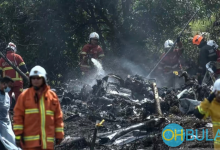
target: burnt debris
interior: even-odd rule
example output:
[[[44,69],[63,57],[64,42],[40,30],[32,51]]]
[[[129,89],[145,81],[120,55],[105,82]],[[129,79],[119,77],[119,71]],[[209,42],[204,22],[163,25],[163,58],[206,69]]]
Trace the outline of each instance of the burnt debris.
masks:
[[[183,77],[185,80],[185,84],[178,89],[170,88],[157,88],[155,79],[148,79],[138,75],[133,76],[129,75],[124,81],[120,76],[112,74],[106,76],[101,79],[96,80],[96,84],[92,86],[85,84],[73,80],[67,84],[63,84],[62,87],[56,87],[55,89],[60,99],[64,115],[65,129],[65,139],[60,145],[56,147],[56,150],[83,149],[113,149],[117,150],[128,149],[170,149],[163,141],[161,137],[162,130],[168,123],[175,123],[192,128],[205,128],[208,121],[201,121],[192,116],[191,115],[193,110],[210,91],[210,86],[205,85],[199,86],[196,79],[183,72],[184,73],[178,77]],[[192,141],[184,145],[183,148],[194,147],[201,147],[201,143]],[[100,122],[104,120],[102,126],[97,126],[97,122]],[[213,143],[205,143],[206,146]]]

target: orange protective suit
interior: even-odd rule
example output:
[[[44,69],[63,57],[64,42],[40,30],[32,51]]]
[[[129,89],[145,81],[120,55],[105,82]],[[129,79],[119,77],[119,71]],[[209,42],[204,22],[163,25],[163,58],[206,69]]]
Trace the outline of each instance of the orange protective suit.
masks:
[[[52,91],[51,91],[49,86],[44,86],[46,87],[42,95],[43,96],[37,96],[35,91],[33,87],[29,88],[20,94],[14,109],[14,123],[13,127],[16,138],[16,140],[20,140],[20,139],[24,141],[22,148],[25,149],[54,149],[54,139],[64,139],[64,133],[63,129],[64,125],[63,120],[63,116],[59,101],[57,95]]]
[[[2,72],[3,76],[3,77],[7,76],[12,78],[14,81],[14,85],[10,92],[9,93],[10,99],[13,91],[15,95],[15,99],[16,101],[19,95],[20,95],[23,90],[23,81],[21,76],[2,58],[0,60],[0,72]],[[21,56],[15,53],[13,52],[15,51],[7,51],[7,56],[6,54],[7,59],[9,59],[15,66],[19,67],[19,69],[27,75],[29,74],[29,73],[25,64]]]

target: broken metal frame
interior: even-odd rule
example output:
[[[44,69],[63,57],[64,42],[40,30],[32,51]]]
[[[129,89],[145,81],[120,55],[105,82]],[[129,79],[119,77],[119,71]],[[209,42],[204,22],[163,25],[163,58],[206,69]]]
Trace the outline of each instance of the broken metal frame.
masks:
[[[202,84],[204,84],[208,76],[210,77],[214,85],[215,80],[216,80],[214,76],[214,70],[213,72],[212,68],[215,64],[215,62],[211,61],[207,63],[206,66],[206,72],[202,81]]]
[[[194,99],[197,100],[197,96],[195,92],[195,89],[192,87],[193,88],[185,89],[178,94],[177,97],[179,99],[186,93],[193,93],[194,95]]]

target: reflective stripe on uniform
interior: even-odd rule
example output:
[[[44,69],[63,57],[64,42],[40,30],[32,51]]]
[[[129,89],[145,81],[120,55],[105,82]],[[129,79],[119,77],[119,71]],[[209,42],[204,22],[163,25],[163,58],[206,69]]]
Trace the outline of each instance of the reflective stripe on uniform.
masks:
[[[106,55],[103,54],[101,54],[97,57],[104,57]]]
[[[217,61],[215,64],[216,69],[220,69],[220,63],[218,59],[218,63]]]
[[[220,122],[213,122],[215,121],[212,122],[213,126],[220,126]]]
[[[20,88],[19,91],[22,92],[23,90],[23,88]]]
[[[18,65],[20,66],[25,65],[25,64],[26,63],[22,62]]]
[[[25,114],[28,114],[39,113],[39,109],[35,108],[36,109],[25,109]]]
[[[63,127],[57,127],[55,130],[55,132],[63,132],[63,130],[64,132]]]
[[[90,66],[86,65],[80,65],[81,67],[90,68],[92,68]]]
[[[13,128],[15,130],[23,130],[23,125],[14,125]]]
[[[220,145],[220,140],[216,139],[215,141],[214,139],[214,144],[219,145]]]
[[[209,54],[208,57],[215,56],[217,54],[215,53],[211,53],[213,54]]]
[[[40,135],[35,135],[33,136],[24,136],[24,141],[30,141],[39,140],[40,139]]]
[[[0,69],[1,70],[3,70],[1,66]]]
[[[84,52],[81,52],[81,54],[86,55],[88,53]]]
[[[47,137],[47,142],[54,142],[54,138],[52,137]]]
[[[164,68],[170,68],[174,69],[178,67],[178,64],[174,65],[166,65],[162,67]]]
[[[16,73],[16,77],[11,79],[14,81],[22,81],[22,79],[19,75],[17,71],[15,71]],[[7,76],[5,75],[5,71],[12,70],[14,69],[11,67],[6,67],[2,69],[3,71],[3,77]]]
[[[53,117],[54,113],[54,112],[50,110],[46,110],[46,115],[52,115]]]
[[[16,140],[20,140],[21,138],[21,136],[16,136],[15,138]]]
[[[22,78],[12,78],[13,81],[22,81]]]
[[[16,70],[16,78],[11,78],[15,81],[22,81],[22,80],[21,76],[20,78],[18,72]]]
[[[5,71],[8,70],[12,70],[14,68],[10,67],[6,67],[2,69]]]
[[[46,137],[45,124],[46,119],[44,118],[46,117],[45,112],[44,100],[43,95],[40,100],[40,106],[41,120],[41,129],[42,139],[43,149],[47,149]]]
[[[198,109],[200,113],[204,115],[205,114],[207,113],[200,107],[202,106],[198,106]]]

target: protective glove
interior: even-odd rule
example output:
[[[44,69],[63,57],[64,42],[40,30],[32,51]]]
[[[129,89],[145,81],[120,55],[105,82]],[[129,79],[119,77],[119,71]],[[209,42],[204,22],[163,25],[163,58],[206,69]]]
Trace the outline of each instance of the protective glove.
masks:
[[[56,145],[60,145],[60,143],[61,143],[63,139],[56,139]]]
[[[215,92],[214,92],[210,94],[208,98],[207,98],[210,103],[214,100],[215,96],[216,98]]]
[[[180,37],[177,37],[177,43],[181,42],[180,41]]]
[[[23,139],[23,135],[22,137],[21,135],[19,140],[16,136],[16,139],[15,139],[17,147],[23,148],[21,146],[21,142],[25,143],[24,142]]]
[[[21,148],[21,145],[20,140],[16,140],[16,146],[20,148]]]

